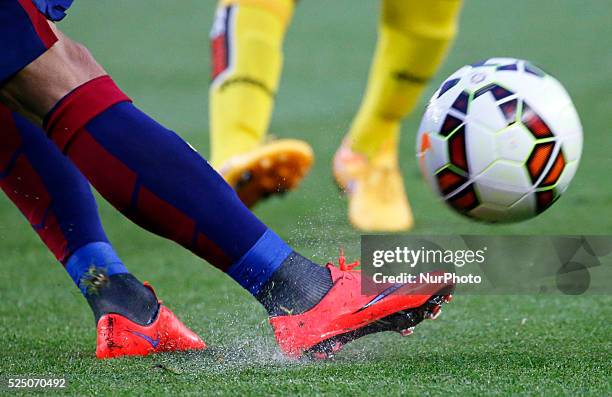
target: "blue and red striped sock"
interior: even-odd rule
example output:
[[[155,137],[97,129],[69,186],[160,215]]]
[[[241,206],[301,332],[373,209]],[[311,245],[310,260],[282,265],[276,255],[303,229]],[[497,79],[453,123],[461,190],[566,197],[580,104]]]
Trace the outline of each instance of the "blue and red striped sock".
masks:
[[[45,136],[44,132],[19,115],[11,112],[8,108],[0,105],[0,125],[2,125],[0,151],[0,186],[11,200],[22,212],[43,241],[58,260],[66,265],[72,263],[72,270],[68,269],[71,276],[78,286],[81,276],[88,270],[75,267],[77,262],[97,263],[108,268],[110,274],[123,273],[127,271],[112,249],[101,225],[96,204],[89,185],[87,181],[74,166]],[[73,254],[91,243],[103,248],[105,254],[96,258],[80,253],[81,261],[76,260]],[[96,256],[96,250],[89,249],[92,255]],[[113,256],[112,260],[103,258]]]
[[[292,252],[291,248],[261,222],[245,207],[231,188],[215,170],[187,143],[173,132],[165,128],[137,109],[108,76],[103,76],[78,87],[62,99],[46,117],[44,127],[53,141],[74,163],[104,197],[115,207],[133,221],[148,230],[178,243],[227,273],[255,296]]]
[[[19,115],[0,105],[0,187],[24,215],[54,256],[64,265],[69,275],[91,305],[96,319],[108,312],[120,313],[139,323],[148,323],[157,313],[157,302],[153,294],[130,274],[110,244],[101,225],[95,200],[87,181],[70,161],[48,140],[43,131]],[[102,275],[113,283],[112,291],[98,290],[95,295],[90,293],[88,282],[95,275]]]
[[[98,217],[97,207],[88,183],[77,170],[57,149],[45,136],[43,131],[29,122],[0,104],[0,185],[6,194],[22,212],[43,241],[59,261],[64,263],[71,254],[84,245],[94,242],[109,243]]]

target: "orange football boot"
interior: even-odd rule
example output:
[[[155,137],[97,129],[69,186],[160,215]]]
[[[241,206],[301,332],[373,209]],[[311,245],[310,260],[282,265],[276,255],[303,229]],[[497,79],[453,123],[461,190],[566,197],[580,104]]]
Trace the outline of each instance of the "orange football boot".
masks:
[[[333,163],[333,174],[338,186],[347,196],[349,203],[348,213],[351,224],[357,229],[370,232],[396,232],[410,230],[414,224],[413,214],[406,193],[403,180],[398,161],[397,146],[391,141],[385,142],[377,154],[371,158],[352,149],[350,140],[345,138],[334,156]]]
[[[303,141],[292,139],[282,139],[264,143],[248,152],[241,154],[232,157],[219,167],[218,171],[236,192],[243,203],[250,208],[260,201],[274,195],[280,195],[297,188],[309,171],[312,165],[314,157],[312,149],[309,144]]]
[[[159,307],[157,318],[151,324],[143,326],[133,322],[122,315],[111,313],[103,315],[99,320],[97,326],[97,343],[96,356],[100,359],[114,358],[125,356],[143,356],[153,353],[173,351],[200,350],[207,348],[205,343],[193,332],[189,329],[166,307],[158,299]],[[155,293],[150,285],[145,282],[145,286]]]
[[[450,302],[455,284],[395,284],[376,295],[363,295],[361,291],[361,271],[352,269],[360,264],[357,262],[347,265],[341,252],[338,269],[331,263],[326,264],[331,274],[333,285],[331,289],[317,305],[302,314],[278,316],[269,319],[277,341],[283,353],[290,357],[297,358],[308,356],[319,359],[329,358],[341,349],[343,345],[368,334],[385,331],[395,331],[406,337],[412,333],[415,326],[425,319],[435,319],[441,312],[441,304]],[[441,271],[430,274],[442,275]]]

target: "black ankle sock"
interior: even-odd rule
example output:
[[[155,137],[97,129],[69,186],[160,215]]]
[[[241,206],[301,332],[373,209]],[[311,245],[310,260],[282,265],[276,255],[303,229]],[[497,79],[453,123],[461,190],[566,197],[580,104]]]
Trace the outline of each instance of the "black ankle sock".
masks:
[[[267,309],[269,316],[274,316],[303,313],[317,304],[329,290],[333,284],[329,270],[293,252],[280,266],[255,297]]]
[[[128,273],[124,274],[115,274],[102,281],[95,291],[88,292],[86,296],[88,302],[92,310],[97,324],[101,316],[110,313],[117,313],[141,325],[148,325],[156,318],[159,307],[157,300],[153,292],[136,279],[133,275]]]

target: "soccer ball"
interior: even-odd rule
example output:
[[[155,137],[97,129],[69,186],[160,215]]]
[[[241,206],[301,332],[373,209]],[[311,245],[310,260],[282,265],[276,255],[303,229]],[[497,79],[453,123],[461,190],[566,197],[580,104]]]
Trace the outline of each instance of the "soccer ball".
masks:
[[[428,105],[420,126],[417,141],[417,156],[422,173],[429,184],[450,206],[462,214],[475,219],[490,222],[513,222],[533,217],[550,207],[567,188],[577,169],[581,154],[583,140],[581,123],[571,99],[561,84],[554,78],[527,61],[509,58],[492,58],[485,61],[463,67],[449,77],[434,94]]]

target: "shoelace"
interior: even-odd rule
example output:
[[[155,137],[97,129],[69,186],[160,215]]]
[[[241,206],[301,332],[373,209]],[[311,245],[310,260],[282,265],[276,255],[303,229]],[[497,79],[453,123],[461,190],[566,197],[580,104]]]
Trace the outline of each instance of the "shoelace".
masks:
[[[354,261],[353,263],[347,264],[346,261],[344,250],[343,248],[340,248],[339,253],[338,264],[341,271],[349,271],[360,265],[360,264],[359,260]],[[328,265],[333,265],[333,263],[329,262]]]

